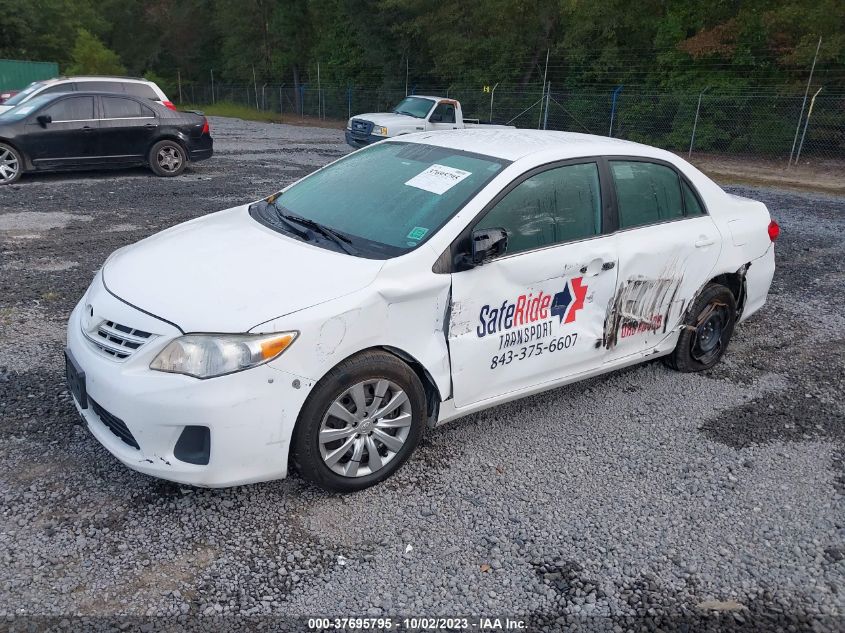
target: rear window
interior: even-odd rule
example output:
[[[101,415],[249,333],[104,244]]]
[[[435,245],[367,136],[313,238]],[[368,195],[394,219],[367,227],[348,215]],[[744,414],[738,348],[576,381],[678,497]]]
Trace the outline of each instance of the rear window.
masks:
[[[130,95],[155,101],[159,100],[159,97],[150,85],[141,83],[134,83],[128,82],[123,85],[126,93]]]
[[[683,217],[684,209],[679,179],[677,173],[672,169],[663,165],[639,161],[611,161],[610,165],[616,190],[619,215],[619,226],[623,229],[652,224]]]

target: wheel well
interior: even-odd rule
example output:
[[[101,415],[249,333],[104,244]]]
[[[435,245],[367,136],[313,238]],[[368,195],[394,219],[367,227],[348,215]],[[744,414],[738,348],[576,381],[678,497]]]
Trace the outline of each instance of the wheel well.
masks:
[[[26,154],[14,143],[4,138],[0,137],[0,142],[13,148],[22,158],[26,166],[28,162],[28,158]]]
[[[400,349],[389,346],[384,346],[376,349],[381,349],[399,358],[404,362],[408,364],[417,375],[423,385],[425,391],[427,404],[427,412],[431,421],[437,414],[441,400],[441,396],[438,388],[433,378],[425,367],[413,357]]]
[[[745,273],[748,266],[747,264],[734,273],[723,273],[711,279],[709,283],[719,284],[729,289],[735,298],[737,307],[737,315],[741,314],[743,309],[746,295],[745,288]]]

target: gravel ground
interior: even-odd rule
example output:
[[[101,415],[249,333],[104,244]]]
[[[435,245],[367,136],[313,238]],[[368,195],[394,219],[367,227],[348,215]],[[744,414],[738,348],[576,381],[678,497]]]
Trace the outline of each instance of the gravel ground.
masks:
[[[737,330],[728,356],[714,370],[694,375],[674,373],[656,361],[474,415],[428,433],[413,459],[387,483],[355,495],[335,496],[313,489],[297,478],[221,491],[194,489],[152,479],[123,468],[82,426],[63,384],[62,352],[66,317],[109,252],[179,222],[264,195],[346,152],[340,131],[212,119],[217,154],[178,179],[157,179],[146,171],[31,176],[0,191],[0,420],[0,615],[123,615],[176,617],[203,615],[508,615],[529,618],[531,630],[673,628],[680,626],[778,630],[841,630],[845,624],[845,451],[845,345],[843,339],[845,198],[766,189],[729,188],[765,202],[782,225],[777,274],[766,309]]]

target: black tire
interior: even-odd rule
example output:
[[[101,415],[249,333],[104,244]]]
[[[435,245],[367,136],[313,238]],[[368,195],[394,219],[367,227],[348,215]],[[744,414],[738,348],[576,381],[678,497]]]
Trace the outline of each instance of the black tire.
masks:
[[[154,144],[150,150],[148,157],[149,166],[156,175],[163,177],[170,177],[177,176],[183,173],[186,168],[188,160],[186,152],[183,146],[175,140],[163,140]]]
[[[666,363],[675,370],[682,372],[696,372],[710,369],[719,361],[726,351],[735,326],[736,316],[736,301],[731,291],[723,285],[709,283],[702,291],[688,312],[684,328],[679,338],[675,349],[666,359]]]
[[[4,143],[0,143],[0,185],[5,185],[12,184],[18,181],[24,169],[24,163],[21,154],[13,147]]]
[[[426,421],[426,398],[424,388],[415,372],[405,363],[391,354],[381,351],[368,351],[348,359],[330,371],[315,387],[307,399],[299,416],[292,438],[291,457],[292,464],[304,479],[330,491],[349,492],[361,490],[383,481],[399,469],[414,451],[423,434]],[[328,409],[352,387],[367,380],[385,380],[400,388],[407,396],[407,407],[411,420],[404,443],[381,468],[370,473],[354,477],[340,475],[328,466],[321,453],[320,432],[325,419],[331,420]],[[338,462],[337,468],[352,461],[351,457],[345,462]],[[364,457],[360,454],[357,463],[363,466]],[[337,440],[341,444],[347,440]]]

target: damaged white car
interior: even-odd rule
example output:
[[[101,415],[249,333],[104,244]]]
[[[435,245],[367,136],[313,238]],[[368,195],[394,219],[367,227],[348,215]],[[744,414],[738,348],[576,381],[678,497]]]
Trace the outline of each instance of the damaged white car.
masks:
[[[671,153],[633,143],[579,134],[521,130],[459,130],[403,136],[353,153],[264,200],[196,219],[117,251],[107,261],[69,318],[66,360],[68,383],[77,407],[96,438],[127,466],[150,475],[198,486],[226,486],[285,477],[290,467],[324,488],[345,491],[361,489],[387,478],[410,457],[426,428],[484,408],[661,356],[680,372],[711,368],[726,351],[735,325],[763,306],[774,274],[774,242],[779,230],[763,204],[728,194],[698,170]]]

